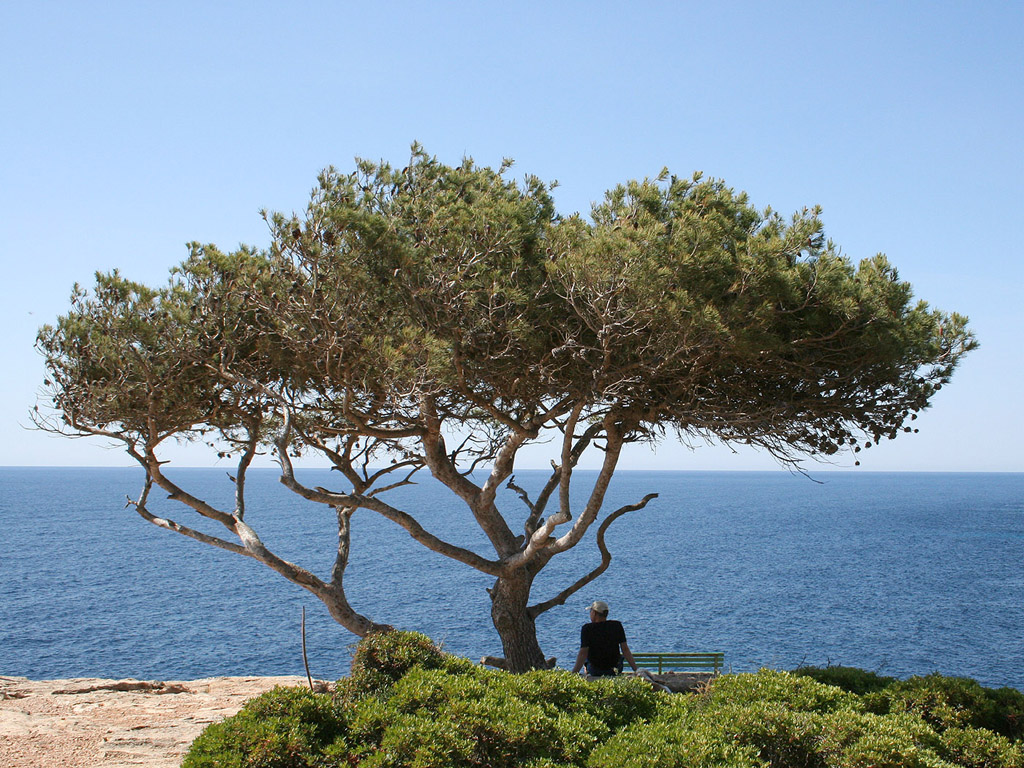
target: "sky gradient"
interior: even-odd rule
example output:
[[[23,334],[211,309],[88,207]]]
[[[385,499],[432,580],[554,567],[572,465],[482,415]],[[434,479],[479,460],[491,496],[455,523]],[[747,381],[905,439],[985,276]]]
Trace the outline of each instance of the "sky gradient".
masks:
[[[0,465],[126,465],[128,457],[93,440],[61,440],[26,428],[44,372],[33,343],[37,329],[66,310],[72,284],[92,285],[94,272],[118,268],[126,277],[161,285],[191,241],[266,246],[270,240],[258,209],[301,210],[321,168],[351,169],[354,156],[404,163],[414,140],[448,164],[468,155],[486,166],[515,157],[515,174],[560,181],[555,198],[561,213],[584,212],[613,185],[668,169],[681,176],[700,169],[784,213],[820,203],[827,234],[855,261],[884,251],[921,298],[942,309],[967,314],[981,344],[915,424],[921,430],[861,454],[862,470],[1024,471],[1024,410],[1019,392],[1024,374],[1021,233],[1024,168],[1024,2],[606,3],[598,2],[446,3],[243,2],[205,3],[60,3],[11,1],[0,7],[0,154],[0,250],[5,276],[1,289]],[[772,469],[778,466],[766,455],[701,445],[690,451],[670,439],[654,451],[638,445],[624,457],[628,469]],[[173,452],[182,464],[209,465],[207,455]],[[546,467],[547,455],[535,450],[528,463]],[[851,469],[852,456],[834,465]]]

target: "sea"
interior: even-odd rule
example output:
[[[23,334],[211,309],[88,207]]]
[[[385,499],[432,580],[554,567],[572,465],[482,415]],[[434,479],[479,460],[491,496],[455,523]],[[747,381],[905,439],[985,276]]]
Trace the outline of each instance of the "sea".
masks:
[[[844,664],[898,677],[936,672],[973,678],[985,686],[1024,689],[1024,473],[891,473],[811,470],[808,474],[777,472],[622,471],[614,479],[604,506],[609,511],[657,492],[658,498],[612,523],[606,539],[613,558],[605,574],[538,619],[541,646],[562,667],[571,667],[589,602],[601,598],[624,625],[633,651],[723,651],[729,672]],[[303,636],[311,675],[327,680],[347,675],[356,638],[334,622],[315,597],[254,560],[183,537],[145,522],[126,502],[142,489],[142,471],[128,468],[0,468],[0,675],[35,678],[97,677],[178,680],[225,675],[304,675]],[[502,651],[489,617],[489,577],[421,547],[403,529],[365,509],[353,517],[352,552],[345,583],[353,607],[378,621],[425,633],[449,651],[476,660]],[[270,549],[326,578],[333,562],[338,534],[332,510],[301,500],[281,485],[273,468],[250,470],[246,518]],[[430,532],[488,557],[488,545],[461,501],[428,478],[388,493],[389,502],[415,515]],[[596,566],[600,557],[592,532],[574,550],[554,559],[534,584],[534,601],[546,600]],[[169,469],[174,480],[214,505],[231,509],[233,485],[225,469]],[[154,492],[153,512],[216,535],[218,526]],[[307,469],[298,478],[309,485],[348,490],[340,476],[325,469]],[[504,489],[498,502],[515,529],[526,516],[519,496]],[[579,470],[571,503],[578,513],[596,474]],[[517,472],[516,483],[535,496],[547,473]]]

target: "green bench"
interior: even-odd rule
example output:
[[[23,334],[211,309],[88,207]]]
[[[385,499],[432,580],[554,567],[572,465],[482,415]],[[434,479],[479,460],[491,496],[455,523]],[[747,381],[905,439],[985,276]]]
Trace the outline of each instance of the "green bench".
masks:
[[[722,672],[724,665],[724,652],[687,652],[657,653],[633,652],[633,656],[638,668],[656,670],[660,674],[667,670],[712,672],[717,675]]]

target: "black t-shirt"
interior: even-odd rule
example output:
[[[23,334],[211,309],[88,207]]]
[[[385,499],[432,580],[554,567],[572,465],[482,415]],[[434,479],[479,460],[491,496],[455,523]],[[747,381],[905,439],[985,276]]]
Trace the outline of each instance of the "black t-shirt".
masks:
[[[604,669],[610,669],[617,666],[621,657],[619,644],[626,641],[624,630],[620,622],[613,620],[600,621],[582,625],[580,646],[588,648],[588,659],[592,665]]]

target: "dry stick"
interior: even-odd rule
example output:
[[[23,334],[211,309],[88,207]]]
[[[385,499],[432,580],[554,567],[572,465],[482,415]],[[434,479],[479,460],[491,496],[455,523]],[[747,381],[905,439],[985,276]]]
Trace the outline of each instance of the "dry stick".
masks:
[[[303,660],[308,682],[311,692],[314,690],[313,683],[311,677],[308,661],[306,647],[305,618],[305,609],[302,605],[301,618],[301,630],[302,652]]]

